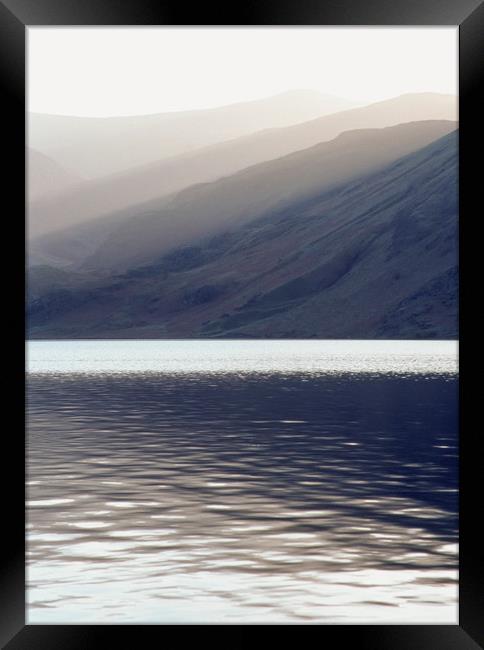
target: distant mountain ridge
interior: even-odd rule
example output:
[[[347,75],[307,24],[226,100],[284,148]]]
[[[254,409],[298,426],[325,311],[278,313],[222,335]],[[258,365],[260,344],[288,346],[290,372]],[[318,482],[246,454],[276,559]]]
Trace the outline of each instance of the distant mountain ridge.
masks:
[[[63,167],[53,159],[42,153],[30,148],[26,148],[27,177],[27,197],[30,202],[43,199],[48,196],[50,197],[59,195],[71,190],[82,182],[82,178]]]
[[[107,220],[99,220],[86,235],[81,229],[63,232],[31,243],[31,254],[41,262],[49,262],[75,270],[119,270],[147,263],[171,249],[188,243],[194,239],[235,227],[287,202],[305,198],[377,168],[425,145],[455,128],[454,122],[429,120],[378,129],[357,130],[342,134],[330,142],[325,142],[278,159],[250,167],[235,174],[210,183],[195,185],[179,193],[171,201],[122,213],[122,218],[113,217],[115,227],[106,230]]]
[[[458,144],[457,131],[447,132],[441,138],[436,130],[434,141],[385,163],[370,173],[355,174],[342,185],[326,186],[318,193],[303,183],[301,192],[286,193],[281,201],[269,201],[263,211],[246,220],[240,211],[229,229],[214,235],[207,233],[188,245],[174,246],[150,263],[104,278],[98,275],[75,284],[68,274],[57,280],[57,289],[30,296],[28,319],[31,338],[166,338],[175,337],[292,338],[457,338],[458,285],[458,206],[457,183]],[[190,202],[195,194],[210,190],[193,188],[182,201]],[[279,166],[275,175],[283,186],[287,181]],[[352,134],[345,134],[338,144],[351,142]],[[315,163],[310,150],[307,170]],[[246,190],[246,201],[250,201],[254,192]],[[388,145],[388,137],[381,141],[384,150]]]
[[[344,131],[365,128],[380,128],[406,122],[436,119],[457,120],[456,97],[429,93],[403,95],[403,96],[361,107],[341,111],[328,115],[321,108],[322,116],[296,125],[267,129],[214,144],[172,157],[166,158],[158,146],[158,161],[134,168],[135,156],[129,170],[98,179],[87,181],[60,196],[52,197],[31,203],[29,210],[29,235],[31,239],[54,231],[76,226],[93,219],[125,210],[140,204],[158,200],[162,201],[169,195],[195,184],[213,181],[259,163],[275,159],[322,142],[330,141]],[[97,152],[101,146],[97,144],[92,150]]]
[[[263,98],[207,109],[131,116],[96,118],[30,113],[28,117],[29,131],[29,146],[49,155],[57,161],[86,178],[93,178],[126,170],[133,167],[164,159],[232,138],[236,138],[266,128],[286,126],[352,107],[356,103],[349,100],[308,90],[294,90]]]

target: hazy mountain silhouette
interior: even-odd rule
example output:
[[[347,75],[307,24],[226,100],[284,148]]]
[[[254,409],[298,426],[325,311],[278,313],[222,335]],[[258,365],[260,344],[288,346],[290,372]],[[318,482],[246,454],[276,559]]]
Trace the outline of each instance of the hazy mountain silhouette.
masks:
[[[137,204],[158,199],[197,183],[213,181],[223,176],[227,176],[257,163],[271,160],[318,143],[331,140],[344,131],[352,129],[382,127],[405,122],[430,119],[456,119],[456,100],[455,96],[423,93],[403,96],[359,108],[343,111],[289,127],[266,130],[209,146],[177,156],[84,183],[61,196],[34,202],[29,209],[29,229],[31,237],[36,237],[118,211],[123,211]],[[112,150],[109,146],[106,152],[100,145],[103,137],[101,129],[99,143],[91,147],[98,159],[112,156]],[[328,100],[328,106],[333,106],[334,102]],[[85,231],[82,240],[86,241],[87,235]],[[320,111],[324,113],[322,101]],[[157,143],[158,152],[162,151]]]
[[[331,142],[262,166],[223,180],[215,194],[206,187],[190,189],[177,207],[189,208],[193,199],[199,202],[202,217],[210,205],[217,212],[219,199],[226,208],[232,195],[234,202],[230,229],[166,252],[156,263],[132,269],[111,278],[94,278],[74,287],[67,273],[55,290],[32,295],[28,318],[32,337],[139,338],[190,337],[447,338],[457,337],[457,131],[451,132],[428,145],[383,166],[398,148],[416,149],[411,138],[430,138],[427,123],[348,133]],[[343,184],[328,184],[316,192],[318,165],[340,179],[344,166],[353,159],[352,175],[369,169],[363,164],[365,147],[368,161],[381,167]],[[253,219],[243,208],[243,186],[247,208],[254,202],[265,211]],[[450,128],[448,124],[435,122],[434,135]],[[276,182],[279,201],[267,190]],[[298,182],[285,190],[296,169]],[[332,166],[325,167],[324,160],[332,160]]]
[[[179,154],[266,128],[290,125],[354,106],[355,102],[310,90],[293,90],[266,98],[201,110],[174,112],[149,115],[100,118],[67,116],[33,113],[29,114],[29,145],[51,156],[60,163],[87,178],[110,174]]]
[[[32,246],[33,256],[42,253],[44,260],[63,260],[74,269],[121,270],[149,262],[177,246],[185,245],[198,238],[235,228],[269,211],[275,210],[297,200],[305,200],[328,189],[342,184],[353,178],[383,166],[455,129],[455,123],[448,121],[423,121],[379,129],[373,129],[345,132],[333,140],[267,163],[262,163],[212,183],[193,186],[181,192],[171,201],[160,208],[148,210],[141,208],[136,216],[129,218],[127,212],[121,224],[116,217],[117,228],[106,230],[107,222],[101,220],[96,231],[91,231],[87,239],[78,229],[71,238],[65,232],[37,242],[38,249]],[[97,246],[89,256],[93,243]]]
[[[31,201],[54,196],[60,194],[77,186],[82,180],[79,176],[67,170],[51,158],[40,152],[27,147],[26,151],[28,199]]]

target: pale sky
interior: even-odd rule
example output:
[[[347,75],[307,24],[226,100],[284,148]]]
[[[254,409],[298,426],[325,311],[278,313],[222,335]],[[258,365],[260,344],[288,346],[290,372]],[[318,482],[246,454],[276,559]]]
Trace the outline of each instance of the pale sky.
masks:
[[[29,27],[28,32],[28,109],[37,112],[86,116],[135,115],[206,108],[265,97],[292,89],[310,89],[366,103],[410,92],[435,92],[458,94],[458,31],[456,27],[335,28],[331,27],[239,28],[133,27],[125,28]]]

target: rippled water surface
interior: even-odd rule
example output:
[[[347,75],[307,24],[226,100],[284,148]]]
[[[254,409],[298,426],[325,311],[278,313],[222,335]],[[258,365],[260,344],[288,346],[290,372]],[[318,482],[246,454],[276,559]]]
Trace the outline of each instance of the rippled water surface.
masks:
[[[87,341],[29,343],[28,353],[28,623],[297,622],[398,622],[457,622],[457,377],[456,344],[448,342],[292,341]]]

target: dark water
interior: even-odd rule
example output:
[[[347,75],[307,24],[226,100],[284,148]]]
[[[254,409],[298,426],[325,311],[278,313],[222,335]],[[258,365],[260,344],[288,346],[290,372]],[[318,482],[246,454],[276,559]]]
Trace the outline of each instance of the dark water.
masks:
[[[365,375],[290,373],[256,374],[33,374],[28,381],[28,544],[29,622],[371,622],[456,622],[457,593],[457,378],[453,374]]]

